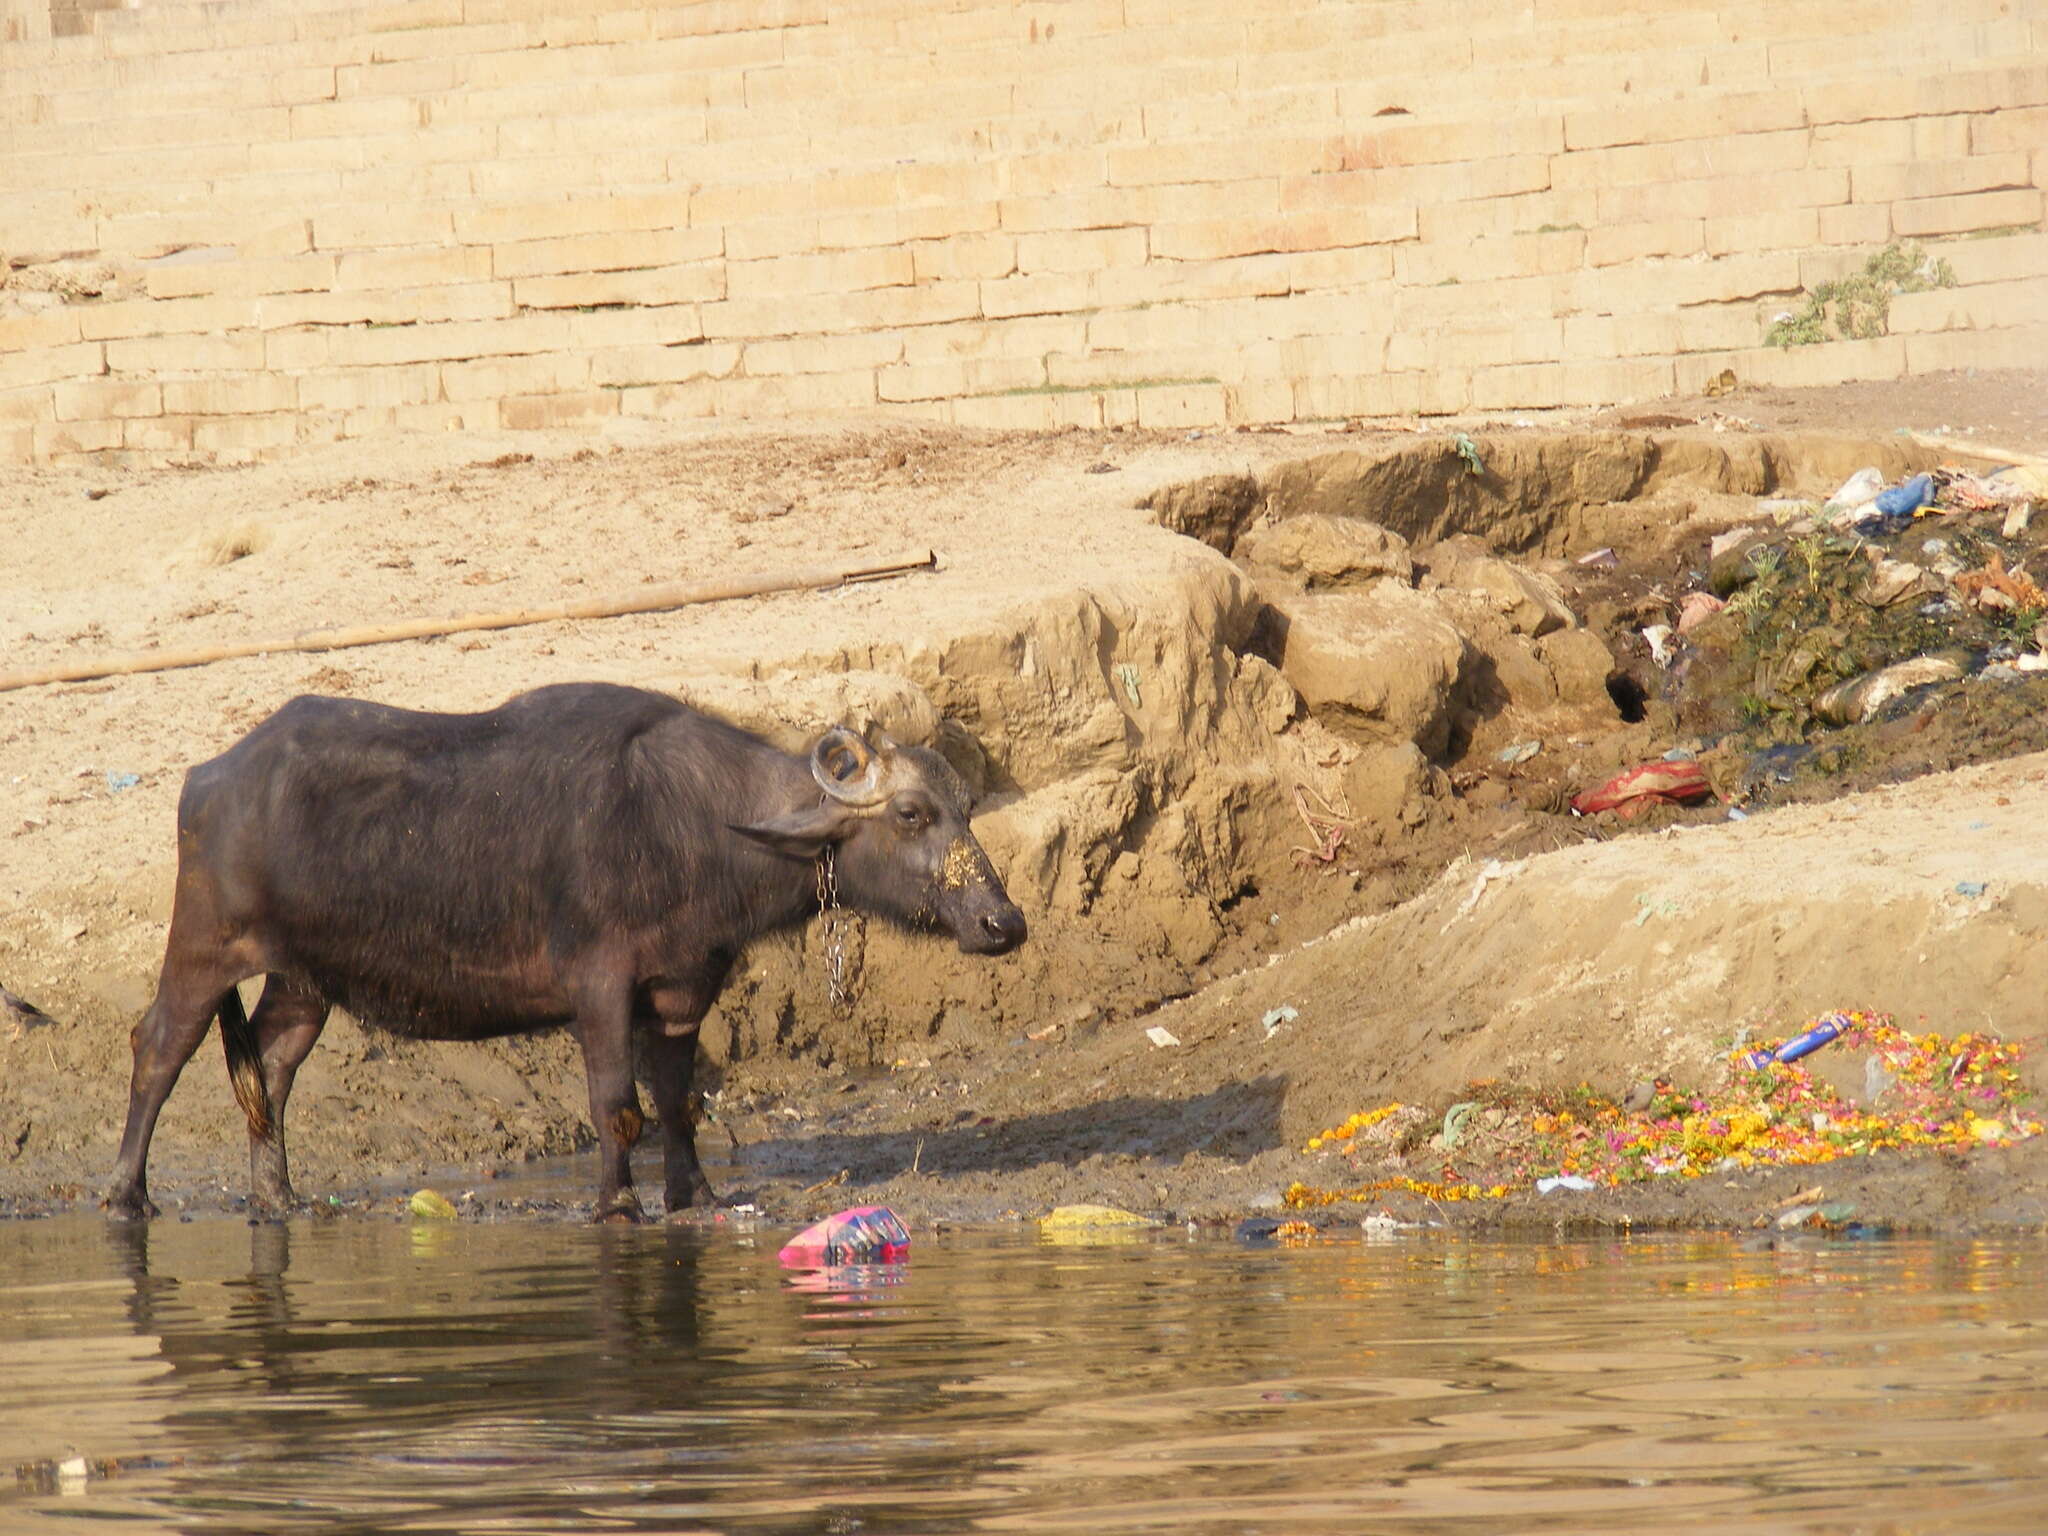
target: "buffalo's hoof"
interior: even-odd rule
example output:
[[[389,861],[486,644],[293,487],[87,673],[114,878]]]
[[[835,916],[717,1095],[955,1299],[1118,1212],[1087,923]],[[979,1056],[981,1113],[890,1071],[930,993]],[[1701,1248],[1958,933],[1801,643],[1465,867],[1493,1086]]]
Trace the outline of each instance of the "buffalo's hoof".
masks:
[[[100,1207],[110,1218],[118,1220],[144,1220],[157,1218],[161,1214],[159,1209],[146,1195],[139,1192],[127,1191],[123,1192],[110,1192],[100,1203]]]
[[[626,1194],[605,1202],[601,1202],[594,1213],[593,1220],[598,1223],[633,1225],[642,1223],[645,1218],[638,1196]]]

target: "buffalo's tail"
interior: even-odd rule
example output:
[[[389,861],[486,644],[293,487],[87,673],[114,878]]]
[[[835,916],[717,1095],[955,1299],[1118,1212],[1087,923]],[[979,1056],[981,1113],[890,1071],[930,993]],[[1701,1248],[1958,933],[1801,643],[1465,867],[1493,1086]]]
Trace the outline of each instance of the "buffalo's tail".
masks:
[[[274,1121],[256,1040],[238,990],[230,987],[224,995],[217,1009],[222,1029],[222,1039],[233,1093],[246,1116],[252,1136],[267,1140],[272,1136]]]

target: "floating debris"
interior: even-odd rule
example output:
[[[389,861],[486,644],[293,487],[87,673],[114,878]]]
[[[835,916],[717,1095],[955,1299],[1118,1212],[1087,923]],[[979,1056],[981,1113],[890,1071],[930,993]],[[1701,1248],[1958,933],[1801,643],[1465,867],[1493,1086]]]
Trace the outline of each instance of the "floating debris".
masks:
[[[2020,1044],[1977,1031],[1954,1036],[1902,1030],[1884,1015],[1849,1010],[1812,1020],[1794,1041],[1834,1028],[1840,1049],[1869,1053],[1867,1080],[1877,1088],[1869,1104],[1855,1105],[1800,1065],[1764,1055],[1762,1066],[1748,1066],[1754,1049],[1732,1051],[1728,1086],[1713,1096],[1659,1086],[1645,1109],[1633,1112],[1582,1085],[1575,1094],[1521,1102],[1496,1091],[1499,1123],[1488,1128],[1489,1167],[1481,1176],[1463,1177],[1447,1166],[1440,1181],[1393,1174],[1348,1187],[1324,1188],[1296,1182],[1283,1195],[1291,1209],[1370,1200],[1400,1190],[1437,1202],[1499,1198],[1563,1178],[1609,1188],[1662,1177],[1700,1178],[1708,1173],[1742,1168],[1814,1165],[1896,1149],[2006,1147],[2043,1133],[2042,1119],[2021,1104]],[[1340,1151],[1357,1167],[1356,1138],[1401,1110],[1392,1104],[1362,1113],[1308,1141],[1305,1152]],[[1580,1189],[1570,1182],[1547,1187]]]

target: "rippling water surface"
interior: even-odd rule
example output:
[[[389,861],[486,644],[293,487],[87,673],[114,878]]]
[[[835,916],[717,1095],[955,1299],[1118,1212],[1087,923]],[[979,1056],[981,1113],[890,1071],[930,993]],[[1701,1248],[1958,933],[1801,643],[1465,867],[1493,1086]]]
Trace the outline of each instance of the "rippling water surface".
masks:
[[[344,1221],[249,1227],[223,1220],[124,1227],[76,1217],[0,1227],[0,1530],[255,1532],[954,1532],[2030,1531],[2048,1528],[2048,1302],[2041,1244],[1898,1241],[1749,1251],[1720,1237],[1516,1246],[1435,1236],[1258,1248],[1174,1233],[1104,1246],[1058,1246],[1023,1235],[919,1235],[907,1267],[830,1286],[776,1268],[777,1233]]]

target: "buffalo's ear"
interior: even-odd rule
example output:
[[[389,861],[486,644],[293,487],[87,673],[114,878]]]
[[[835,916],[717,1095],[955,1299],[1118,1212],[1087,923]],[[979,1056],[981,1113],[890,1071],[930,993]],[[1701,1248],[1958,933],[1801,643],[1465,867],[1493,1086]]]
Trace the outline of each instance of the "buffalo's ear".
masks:
[[[806,807],[751,825],[732,824],[731,830],[778,852],[802,859],[816,858],[830,845],[846,836],[854,819],[843,808],[830,804]]]

